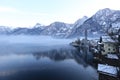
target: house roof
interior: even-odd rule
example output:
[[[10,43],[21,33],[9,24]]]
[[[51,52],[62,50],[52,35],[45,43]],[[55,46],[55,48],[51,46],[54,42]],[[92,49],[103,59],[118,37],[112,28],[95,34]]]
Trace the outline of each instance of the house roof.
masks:
[[[102,36],[102,41],[104,42],[108,42],[115,43],[115,41],[110,38],[112,37],[108,36]]]
[[[102,64],[98,64],[98,71],[106,72],[107,73],[117,75],[117,68],[113,66]]]

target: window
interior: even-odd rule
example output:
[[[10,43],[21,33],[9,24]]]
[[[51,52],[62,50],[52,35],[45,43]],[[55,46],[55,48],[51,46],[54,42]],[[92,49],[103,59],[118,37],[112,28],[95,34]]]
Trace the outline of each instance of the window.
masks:
[[[105,50],[102,51],[105,52]]]
[[[81,44],[84,45],[84,43]]]
[[[115,49],[112,50],[115,51]]]
[[[108,48],[108,51],[110,51],[110,48]]]

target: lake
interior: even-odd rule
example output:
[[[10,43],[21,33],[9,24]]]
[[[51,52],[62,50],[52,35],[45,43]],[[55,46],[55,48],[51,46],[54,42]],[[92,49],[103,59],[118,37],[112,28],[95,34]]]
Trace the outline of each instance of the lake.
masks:
[[[22,36],[1,36],[0,39],[0,80],[97,80],[98,77],[97,72],[93,67],[88,64],[78,55],[80,53],[75,48],[69,45],[69,43],[73,40],[67,39],[54,39],[50,37],[42,36],[26,36],[20,35]]]

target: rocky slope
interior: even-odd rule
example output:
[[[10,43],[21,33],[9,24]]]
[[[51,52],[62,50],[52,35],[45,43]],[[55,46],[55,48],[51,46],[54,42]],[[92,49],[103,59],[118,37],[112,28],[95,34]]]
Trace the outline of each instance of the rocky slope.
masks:
[[[105,33],[111,29],[114,30],[112,29],[118,28],[119,30],[120,26],[120,11],[118,10],[111,10],[108,8],[104,8],[106,9],[99,10],[98,12],[88,19],[80,26],[72,32],[69,36],[71,37],[75,36],[73,37],[78,36],[83,36],[84,35],[84,31],[87,30],[88,31],[88,35],[91,36],[96,36],[100,35],[98,36],[105,34],[107,34]]]

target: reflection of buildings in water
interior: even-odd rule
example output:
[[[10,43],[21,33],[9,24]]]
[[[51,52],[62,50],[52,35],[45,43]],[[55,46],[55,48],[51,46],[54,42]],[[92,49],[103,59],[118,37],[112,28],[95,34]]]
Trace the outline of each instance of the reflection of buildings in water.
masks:
[[[16,72],[10,72],[11,71],[11,68],[9,66],[7,66],[9,70],[10,69],[10,71],[9,72],[3,72],[3,74],[2,75],[4,75],[5,74],[6,75],[5,78],[7,78],[7,79],[2,79],[2,80],[9,80],[10,78],[11,80],[18,80],[19,78],[20,80],[26,80],[27,77],[27,80],[35,80],[35,79],[40,79],[40,80],[55,80],[55,78],[54,77],[58,78],[56,80],[58,80],[58,79],[60,80],[63,80],[63,79],[59,79],[59,76],[60,76],[60,78],[64,78],[64,76],[61,77],[61,75],[65,75],[65,76],[68,75],[67,77],[70,79],[64,79],[64,80],[75,80],[75,79],[79,79],[79,80],[93,80],[94,77],[96,78],[94,80],[97,80],[96,76],[95,75],[97,73],[93,72],[93,69],[90,66],[86,64],[83,59],[79,56],[77,52],[78,52],[76,49],[65,49],[66,48],[58,49],[58,50],[57,49],[51,50],[50,51],[45,51],[45,52],[38,52],[38,53],[33,53],[34,58],[36,58],[36,60],[39,60],[34,62],[34,59],[33,58],[31,59],[31,57],[30,56],[28,56],[27,57],[25,56],[25,59],[23,61],[25,60],[25,62],[20,64],[17,62],[17,63],[15,63],[15,65],[19,65],[17,67],[13,65],[13,70],[17,70]],[[51,61],[47,63],[47,61],[46,62],[44,62],[45,64],[41,64],[41,61],[40,60],[41,60],[45,57],[49,58],[50,60],[56,61],[56,62],[53,62],[53,64],[48,64],[51,63]],[[54,79],[50,79],[48,78],[48,79],[43,79],[49,77],[53,76]],[[19,60],[19,55],[17,59],[15,58],[16,60]],[[87,79],[81,79],[82,76],[83,78],[87,78]],[[9,74],[10,73],[12,75],[8,76]],[[57,62],[57,61],[60,61],[60,65],[59,62]],[[58,63],[56,67],[56,63]],[[94,75],[93,77],[91,77],[92,75]],[[57,74],[58,76],[55,75]],[[22,59],[24,58],[22,57]],[[61,73],[60,75],[59,73]],[[89,74],[91,74],[90,76]],[[30,75],[29,77],[28,75]],[[26,58],[28,58],[26,59]],[[26,60],[28,60],[26,61]],[[33,60],[31,61],[31,60]],[[36,63],[36,62],[38,62]],[[79,65],[79,64],[81,64]],[[43,76],[43,75],[45,75]],[[88,76],[86,77],[86,76]],[[0,78],[2,78],[0,77]],[[80,77],[78,78],[78,77]],[[90,77],[88,78],[88,77]],[[16,78],[14,79],[14,78]],[[21,60],[21,59],[20,59]],[[39,61],[40,61],[40,62]],[[14,62],[13,62],[14,63]],[[61,63],[62,62],[62,63]],[[12,64],[12,63],[11,63]],[[32,63],[32,64],[31,64]],[[51,74],[52,73],[52,74]],[[92,73],[92,74],[91,74]],[[74,78],[74,79],[73,79]],[[80,78],[80,79],[79,78]]]
[[[33,53],[33,57],[34,55],[37,61],[38,60],[41,58],[47,57],[51,59],[52,60],[57,61],[67,59],[72,59],[73,58],[73,54],[77,53],[78,52],[74,49],[65,49],[61,48],[63,49],[55,49],[47,51],[35,53]]]
[[[79,55],[79,52],[75,49],[66,49],[62,48],[58,50],[56,49],[48,51],[41,52],[35,53],[33,53],[33,55],[36,59],[37,60],[41,59],[46,57],[54,61],[62,61],[68,59],[74,59],[76,63],[77,61],[78,64],[82,64],[85,68],[86,66],[87,68],[88,64],[87,65],[83,58]]]

